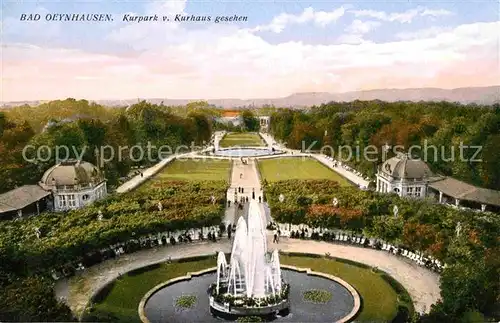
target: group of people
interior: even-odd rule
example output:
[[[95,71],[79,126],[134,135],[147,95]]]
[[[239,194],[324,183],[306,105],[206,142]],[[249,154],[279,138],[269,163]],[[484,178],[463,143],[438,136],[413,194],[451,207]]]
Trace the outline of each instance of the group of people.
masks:
[[[241,193],[242,195],[244,192],[244,188],[242,187],[238,187],[234,189],[235,202],[237,202],[238,201],[237,194]],[[250,197],[246,196],[247,197],[241,196],[239,200],[241,204],[242,203],[249,202],[249,198]],[[256,195],[255,194],[255,189],[256,188],[252,189],[252,199],[255,199]],[[262,197],[260,196],[258,198],[260,204],[262,201]],[[228,206],[230,206],[230,202],[228,200]]]

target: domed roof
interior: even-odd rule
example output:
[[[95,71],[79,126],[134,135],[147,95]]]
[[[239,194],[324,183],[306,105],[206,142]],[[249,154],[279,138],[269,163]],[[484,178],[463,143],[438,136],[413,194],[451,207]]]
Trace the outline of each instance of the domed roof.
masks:
[[[100,182],[104,179],[96,166],[88,162],[77,160],[66,160],[52,167],[43,174],[40,184],[48,186],[79,185],[85,186],[91,184],[96,184]]]
[[[419,159],[413,159],[406,154],[399,154],[399,155],[389,159],[382,164],[380,171],[385,174],[397,179],[422,179],[434,176],[427,164],[423,161]]]

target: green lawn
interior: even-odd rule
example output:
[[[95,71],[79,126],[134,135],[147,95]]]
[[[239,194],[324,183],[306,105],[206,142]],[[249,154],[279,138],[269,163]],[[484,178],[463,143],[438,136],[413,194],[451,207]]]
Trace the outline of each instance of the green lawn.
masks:
[[[389,322],[396,315],[398,302],[396,291],[376,273],[371,270],[342,262],[320,257],[316,258],[304,256],[298,256],[280,255],[280,261],[284,264],[307,268],[337,276],[351,284],[358,292],[362,299],[362,309],[355,321],[360,322]],[[138,304],[144,295],[155,286],[169,279],[184,275],[188,272],[192,272],[216,266],[216,261],[214,257],[210,257],[209,259],[179,263],[163,264],[158,268],[133,276],[125,275],[117,281],[107,296],[102,302],[93,305],[92,312],[93,316],[86,319],[112,319],[112,321],[129,322],[139,322],[138,312]]]
[[[265,142],[261,138],[259,134],[255,133],[227,133],[220,142],[220,147],[224,148],[228,147],[237,146],[265,146]]]
[[[149,183],[157,181],[184,180],[208,181],[213,180],[228,180],[230,165],[230,160],[213,159],[207,158],[205,159],[192,159],[176,160],[172,162],[156,175],[147,182],[145,186]]]
[[[337,181],[342,186],[351,186],[352,184],[343,177],[316,160],[308,157],[303,158],[301,157],[293,158],[282,158],[264,159],[258,161],[259,169],[262,178],[269,182],[293,179],[303,180],[310,179],[327,179]]]
[[[346,281],[357,290],[362,300],[362,310],[355,320],[358,322],[389,322],[394,318],[397,312],[397,294],[393,288],[381,278],[379,274],[375,273],[370,270],[341,262],[324,258],[316,258],[301,256],[294,256],[280,255],[280,263],[305,268],[310,268],[314,271],[322,272],[336,276]]]

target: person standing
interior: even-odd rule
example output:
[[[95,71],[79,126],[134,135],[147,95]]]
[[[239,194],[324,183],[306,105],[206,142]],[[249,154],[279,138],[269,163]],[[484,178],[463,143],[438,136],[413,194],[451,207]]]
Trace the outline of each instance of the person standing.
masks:
[[[277,241],[279,244],[280,235],[281,237],[281,232],[279,228],[278,227],[277,234]]]
[[[274,230],[274,236],[273,243],[278,243],[278,234],[277,230]]]

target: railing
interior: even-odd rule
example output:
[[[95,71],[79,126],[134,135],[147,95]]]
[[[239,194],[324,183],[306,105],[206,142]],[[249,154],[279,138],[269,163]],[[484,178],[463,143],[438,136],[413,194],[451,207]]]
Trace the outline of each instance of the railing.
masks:
[[[54,191],[59,192],[70,192],[86,190],[95,188],[102,184],[105,181],[103,181],[96,184],[90,183],[92,184],[84,185],[67,185],[55,186],[55,188],[53,188]]]

